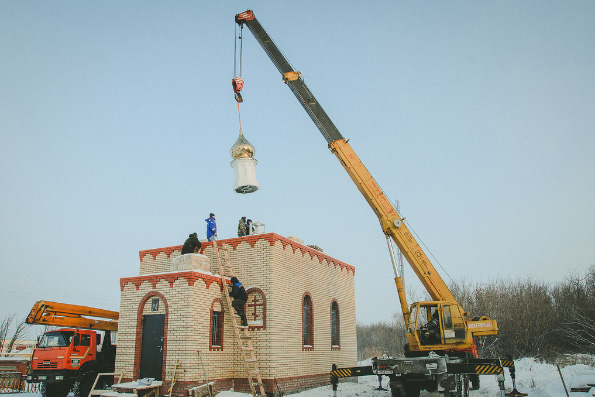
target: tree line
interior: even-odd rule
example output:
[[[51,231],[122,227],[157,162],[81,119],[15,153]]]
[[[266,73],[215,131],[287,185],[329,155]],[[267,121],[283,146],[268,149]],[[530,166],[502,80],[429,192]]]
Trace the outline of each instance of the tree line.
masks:
[[[546,360],[551,360],[563,354],[586,353],[595,354],[595,266],[592,266],[585,275],[572,275],[557,283],[549,283],[531,280],[501,281],[473,284],[462,280],[449,286],[454,296],[464,309],[474,315],[485,315],[497,321],[499,330],[498,335],[481,338],[478,342],[480,356],[511,356],[515,359],[523,357],[537,357]],[[405,327],[401,314],[395,314],[393,321],[389,323],[382,322],[368,325],[357,324],[358,361],[383,354],[398,356],[403,354],[405,341]]]

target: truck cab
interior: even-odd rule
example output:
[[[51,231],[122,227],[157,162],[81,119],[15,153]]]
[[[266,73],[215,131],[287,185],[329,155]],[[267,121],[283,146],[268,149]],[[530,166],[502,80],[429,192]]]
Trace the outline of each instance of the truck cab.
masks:
[[[91,330],[87,330],[71,328],[65,328],[46,332],[40,339],[32,357],[32,370],[29,376],[29,382],[43,381],[49,383],[57,381],[60,382],[68,378],[71,372],[76,372],[83,365],[87,362],[97,360],[98,346],[101,342],[101,335]]]

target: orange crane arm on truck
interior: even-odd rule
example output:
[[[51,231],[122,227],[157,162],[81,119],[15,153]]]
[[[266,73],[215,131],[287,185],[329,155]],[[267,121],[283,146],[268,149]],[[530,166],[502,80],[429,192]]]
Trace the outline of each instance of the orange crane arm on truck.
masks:
[[[34,304],[26,320],[26,323],[56,326],[109,331],[117,331],[118,325],[119,312],[83,306],[61,303],[46,301],[39,301]]]
[[[32,357],[31,368],[27,376],[28,383],[41,383],[40,390],[43,397],[66,397],[70,390],[74,391],[76,396],[88,396],[98,373],[109,373],[114,371],[116,348],[111,342],[111,331],[117,331],[119,312],[83,306],[46,301],[39,301],[34,304],[26,320],[27,324],[35,324],[57,326],[61,328],[45,332],[40,339]],[[101,335],[96,331],[104,331],[103,343],[99,349]],[[110,378],[101,381],[110,382]]]

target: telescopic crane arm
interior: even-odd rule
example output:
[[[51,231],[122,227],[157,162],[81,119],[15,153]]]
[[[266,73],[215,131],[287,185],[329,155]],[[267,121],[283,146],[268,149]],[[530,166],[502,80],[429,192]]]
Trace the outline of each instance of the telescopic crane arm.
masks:
[[[108,331],[117,331],[119,314],[118,312],[84,306],[45,301],[39,301],[34,304],[25,322],[31,324],[37,324],[54,326],[69,327]]]
[[[255,17],[253,12],[249,10],[240,14],[236,15],[236,22],[241,26],[246,25],[253,34],[257,40],[281,74],[284,82],[288,85],[300,103],[304,108],[329,144],[333,141],[343,139],[343,137],[303,81],[300,72],[294,70],[270,37]]]
[[[404,223],[401,217],[351,147],[348,142],[340,133],[306,85],[300,72],[294,70],[270,37],[255,17],[251,10],[236,15],[236,21],[240,26],[246,25],[283,76],[283,80],[289,87],[328,143],[331,150],[337,157],[379,219],[382,229],[386,235],[391,237],[399,248],[433,300],[451,302],[456,304],[456,300],[415,239]],[[404,315],[408,316],[409,309],[398,276],[397,286]]]

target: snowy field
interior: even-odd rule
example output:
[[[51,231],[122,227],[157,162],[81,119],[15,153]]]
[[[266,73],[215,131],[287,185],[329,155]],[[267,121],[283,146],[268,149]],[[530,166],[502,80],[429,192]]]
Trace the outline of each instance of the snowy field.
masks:
[[[566,395],[561,379],[556,366],[538,362],[533,359],[527,358],[516,361],[517,389],[522,392],[528,393],[529,397],[565,397]],[[360,377],[358,383],[340,383],[336,396],[390,397],[390,391],[375,390],[378,386],[377,376]],[[471,397],[478,397],[482,396],[499,397],[500,393],[495,376],[481,376],[481,389],[469,392]],[[561,369],[567,387],[570,388],[572,377],[593,369],[583,363],[565,367]],[[294,397],[324,397],[333,396],[332,387],[329,385],[290,395]],[[227,391],[217,394],[218,397],[246,397],[250,394]],[[512,390],[512,384],[509,376],[506,371],[506,391]],[[18,397],[40,397],[39,393],[18,394]],[[588,397],[590,393],[571,393],[572,397]],[[420,396],[438,396],[438,393],[422,392]],[[382,386],[388,389],[388,377],[383,377]],[[359,365],[365,365],[369,363],[363,362]]]

